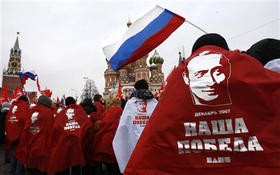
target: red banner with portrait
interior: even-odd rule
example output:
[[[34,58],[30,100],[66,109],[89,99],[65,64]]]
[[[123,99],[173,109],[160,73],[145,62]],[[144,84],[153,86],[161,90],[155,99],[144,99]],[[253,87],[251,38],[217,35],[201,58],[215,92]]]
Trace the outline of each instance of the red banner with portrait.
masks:
[[[220,175],[251,174],[258,174],[267,175],[280,173],[280,142],[279,138],[280,132],[280,89],[280,74],[276,73],[264,68],[256,59],[238,51],[229,51],[213,46],[206,46],[199,49],[173,72],[169,80],[162,97],[151,118],[141,136],[130,159],[125,171],[124,175],[175,175]]]

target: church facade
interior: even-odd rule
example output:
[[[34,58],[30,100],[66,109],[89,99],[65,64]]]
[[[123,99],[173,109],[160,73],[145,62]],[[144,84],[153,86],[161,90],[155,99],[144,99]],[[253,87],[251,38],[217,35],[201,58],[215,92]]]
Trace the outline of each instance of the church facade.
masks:
[[[121,83],[123,98],[130,96],[131,89],[134,89],[135,82],[139,80],[144,79],[148,82],[149,86],[149,90],[154,94],[159,91],[161,85],[164,80],[164,74],[162,71],[162,67],[164,60],[159,55],[157,51],[155,50],[152,57],[149,60],[150,66],[148,66],[147,61],[148,55],[141,58],[135,62],[129,64],[123,68],[115,72],[110,66],[107,61],[107,68],[104,73],[105,81],[105,87],[103,95],[105,99],[111,98],[115,96],[118,92],[119,83]]]

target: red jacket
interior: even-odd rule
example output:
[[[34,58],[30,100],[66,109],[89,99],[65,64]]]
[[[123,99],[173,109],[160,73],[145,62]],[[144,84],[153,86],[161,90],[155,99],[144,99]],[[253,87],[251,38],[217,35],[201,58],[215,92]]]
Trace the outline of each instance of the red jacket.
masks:
[[[30,112],[28,104],[26,102],[19,100],[21,101],[15,101],[11,107],[7,115],[5,126],[6,134],[7,134],[6,141],[7,141],[6,146],[9,150],[11,146],[11,145],[16,144],[18,143],[19,139],[24,128],[25,122],[27,117],[29,116]]]
[[[72,104],[67,107],[60,112],[55,118],[50,140],[51,151],[50,162],[48,172],[53,173],[65,170],[69,167],[79,165],[84,166],[85,162],[84,151],[89,143],[92,137],[91,132],[93,130],[93,126],[90,120],[84,110],[80,105]]]
[[[15,154],[18,160],[22,163],[27,164],[28,168],[34,168],[39,170],[43,172],[47,172],[49,162],[50,150],[48,145],[48,141],[53,123],[53,110],[44,106],[38,105],[31,109],[31,112],[26,121],[24,130],[21,137],[19,144],[16,150]]]
[[[94,141],[94,152],[92,156],[95,162],[96,161],[111,163],[117,163],[116,160],[112,146],[112,142],[116,132],[119,122],[120,117],[123,111],[121,107],[111,107],[108,111],[104,113],[104,118],[100,121],[99,125],[99,129],[95,136]]]
[[[105,111],[105,106],[101,104],[102,103],[98,101],[94,101],[95,106],[96,104],[97,109],[96,116],[97,120],[98,120],[102,119],[102,115]]]
[[[124,175],[220,175],[252,174],[265,175],[280,174],[280,99],[280,74],[266,69],[254,58],[236,51],[229,51],[213,46],[204,46],[199,49],[181,65],[171,73],[166,89],[143,132],[131,156]]]

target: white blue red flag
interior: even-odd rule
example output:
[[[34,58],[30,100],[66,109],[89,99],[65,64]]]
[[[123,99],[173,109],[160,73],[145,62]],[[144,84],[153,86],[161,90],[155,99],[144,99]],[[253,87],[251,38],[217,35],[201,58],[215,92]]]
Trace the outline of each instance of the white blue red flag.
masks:
[[[36,74],[33,72],[23,72],[25,73],[21,72],[20,71],[19,76],[23,85],[25,84],[27,79],[29,78],[35,81],[35,79],[37,75],[38,74]]]
[[[117,70],[132,62],[133,62],[147,54],[159,45],[173,33],[185,20],[184,18],[170,11],[159,6],[157,6],[131,25],[121,40],[103,48],[103,51],[111,66],[113,70]]]

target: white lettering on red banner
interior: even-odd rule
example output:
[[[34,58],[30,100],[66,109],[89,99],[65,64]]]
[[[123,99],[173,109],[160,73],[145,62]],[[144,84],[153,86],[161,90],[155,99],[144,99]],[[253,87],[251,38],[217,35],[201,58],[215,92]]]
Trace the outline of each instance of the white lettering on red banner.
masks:
[[[201,153],[205,151],[210,152],[239,152],[260,151],[264,151],[258,140],[256,136],[250,136],[249,131],[242,116],[236,118],[227,118],[216,120],[205,121],[185,122],[184,125],[185,132],[185,136],[190,138],[185,140],[177,141],[178,150],[178,154]],[[225,157],[219,156],[217,157],[206,157],[206,163],[231,163],[231,157]],[[195,117],[207,115],[214,115],[215,111],[210,111],[205,113],[201,112],[195,113]],[[230,110],[221,110],[216,113],[226,113],[230,112]],[[196,136],[208,136],[206,140],[200,137],[196,139]],[[221,137],[209,138],[209,136],[221,136],[226,135],[225,137]],[[229,135],[234,135],[231,137],[227,136]]]

